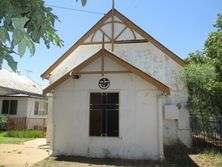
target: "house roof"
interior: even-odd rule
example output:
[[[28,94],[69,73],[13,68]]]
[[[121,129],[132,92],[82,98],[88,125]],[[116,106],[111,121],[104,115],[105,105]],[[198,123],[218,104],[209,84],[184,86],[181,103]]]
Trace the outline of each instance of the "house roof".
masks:
[[[42,94],[43,86],[41,86],[33,81],[27,77],[23,75],[21,75],[17,73],[9,71],[5,69],[0,69],[0,88],[7,89],[15,93],[29,94],[40,95]]]
[[[48,98],[46,96],[38,95],[31,94],[19,93],[14,93],[12,94],[0,95],[0,97],[4,97],[5,99],[5,97],[10,98],[28,98],[43,99],[43,100],[46,99]]]
[[[65,81],[72,77],[72,74],[76,74],[80,73],[81,70],[88,65],[93,62],[97,59],[102,56],[105,56],[109,58],[115,62],[121,65],[131,72],[148,82],[153,85],[158,89],[164,93],[168,95],[170,94],[170,89],[164,84],[139,69],[125,61],[114,54],[104,49],[101,49],[101,50],[77,66],[72,69],[72,70],[68,72],[60,78],[43,90],[43,93],[46,94],[52,91],[53,90]]]
[[[141,38],[142,36],[142,39],[134,41],[135,40],[125,41],[113,41],[111,42],[118,43],[125,43],[123,42],[130,43],[138,42],[142,41],[142,42],[146,41],[150,42],[168,56],[176,62],[182,66],[184,66],[185,62],[179,57],[152,37],[152,36],[147,33],[131,21],[126,17],[121,14],[121,13],[114,9],[115,10],[111,10],[100,20],[84,35],[71,47],[53,64],[40,76],[47,79],[52,71],[62,62],[74,51],[81,45],[86,44],[85,40],[87,40],[91,35],[92,39],[91,37],[92,40],[94,36],[96,31],[100,30],[101,31],[106,35],[105,38],[110,38],[106,33],[105,34],[101,28],[101,27],[109,23],[109,19],[115,16],[118,20],[116,21],[113,19],[111,19],[111,22],[122,23],[126,24],[126,28],[129,28],[132,32],[134,36],[136,36],[136,32]],[[92,43],[92,42],[89,44],[96,44],[96,42]],[[107,43],[109,42],[104,41]],[[122,33],[121,31],[120,34]]]

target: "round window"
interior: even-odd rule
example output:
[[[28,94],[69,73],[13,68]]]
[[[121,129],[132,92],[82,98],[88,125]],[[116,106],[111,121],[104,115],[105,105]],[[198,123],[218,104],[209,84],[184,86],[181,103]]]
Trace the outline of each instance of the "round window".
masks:
[[[104,90],[109,88],[110,84],[110,83],[109,79],[105,78],[102,78],[100,79],[98,84],[100,88]]]

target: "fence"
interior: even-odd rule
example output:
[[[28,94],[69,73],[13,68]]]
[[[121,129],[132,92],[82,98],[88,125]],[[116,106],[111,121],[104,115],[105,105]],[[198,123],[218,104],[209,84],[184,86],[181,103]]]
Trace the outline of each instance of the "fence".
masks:
[[[7,118],[6,129],[9,130],[41,130],[46,131],[47,123],[47,119],[45,118],[35,118],[19,117],[9,117]]]
[[[204,146],[211,146],[218,147],[222,148],[222,117],[211,117],[203,115],[204,116],[196,115],[192,115],[190,118],[191,127],[193,139],[193,146],[201,147]]]

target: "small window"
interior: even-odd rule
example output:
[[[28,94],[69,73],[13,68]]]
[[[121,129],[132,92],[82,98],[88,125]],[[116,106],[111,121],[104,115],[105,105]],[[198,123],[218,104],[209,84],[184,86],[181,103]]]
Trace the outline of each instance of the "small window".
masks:
[[[115,137],[119,136],[119,94],[117,93],[91,93],[90,96],[90,136],[104,136]]]
[[[35,103],[35,107],[34,114],[37,115],[47,115],[48,109],[48,103],[39,101],[36,101]]]
[[[3,100],[2,109],[2,114],[11,115],[16,115],[17,113],[17,100]]]

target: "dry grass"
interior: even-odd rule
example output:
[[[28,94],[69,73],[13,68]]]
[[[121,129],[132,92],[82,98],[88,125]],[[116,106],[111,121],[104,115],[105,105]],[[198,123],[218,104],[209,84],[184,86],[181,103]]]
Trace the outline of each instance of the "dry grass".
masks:
[[[185,166],[190,167],[188,166],[196,167],[200,166],[201,167],[222,167],[222,151],[220,147],[206,147],[198,148],[188,149],[184,146],[180,144],[177,145],[168,147],[165,148],[165,154],[166,158],[164,164],[164,166]]]
[[[195,153],[189,155],[194,162],[196,162],[197,165],[203,167],[208,167],[212,166],[217,167],[222,167],[222,152],[218,152],[214,150],[209,151],[207,150],[200,153],[196,154],[193,154]]]

